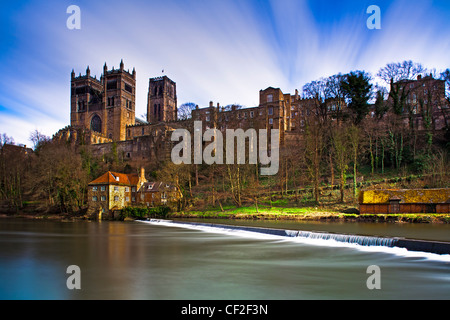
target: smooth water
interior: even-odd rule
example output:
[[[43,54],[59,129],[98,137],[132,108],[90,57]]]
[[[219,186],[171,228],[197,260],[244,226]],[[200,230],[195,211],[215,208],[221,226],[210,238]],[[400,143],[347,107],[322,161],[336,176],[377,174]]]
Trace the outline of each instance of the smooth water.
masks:
[[[138,222],[77,222],[31,221],[1,219],[0,224],[0,299],[195,299],[227,299],[236,300],[253,299],[286,300],[309,299],[450,299],[450,256],[410,252],[394,248],[374,247],[367,248],[355,245],[334,243],[326,240],[319,241],[312,239],[289,239],[268,235],[172,225]],[[65,283],[70,275],[65,272],[69,265],[78,265],[81,271],[81,290],[69,290]],[[379,266],[381,273],[381,290],[368,290],[366,283],[368,277],[367,268],[372,265]]]

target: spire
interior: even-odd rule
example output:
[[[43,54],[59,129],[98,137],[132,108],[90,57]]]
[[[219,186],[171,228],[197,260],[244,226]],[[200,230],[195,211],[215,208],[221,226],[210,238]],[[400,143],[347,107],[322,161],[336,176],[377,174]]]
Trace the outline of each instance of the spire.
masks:
[[[121,59],[120,66],[120,70],[123,71],[124,67],[123,59]]]
[[[89,66],[87,66],[86,73],[86,74],[89,78],[90,74],[90,70]]]
[[[105,75],[107,71],[107,66],[106,61],[103,68],[104,72]]]
[[[73,78],[75,78],[75,74],[74,69],[72,69],[71,76]]]
[[[136,76],[136,72],[134,66],[133,68],[132,75],[135,79]]]

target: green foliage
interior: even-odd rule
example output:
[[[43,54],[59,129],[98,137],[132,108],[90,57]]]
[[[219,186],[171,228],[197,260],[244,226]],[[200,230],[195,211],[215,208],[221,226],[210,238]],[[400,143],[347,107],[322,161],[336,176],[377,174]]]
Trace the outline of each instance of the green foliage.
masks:
[[[352,72],[346,76],[345,80],[342,81],[342,89],[346,97],[349,101],[348,108],[352,111],[353,115],[353,120],[354,124],[358,125],[366,116],[369,112],[369,106],[368,102],[370,98],[372,86],[370,83],[370,76],[366,72],[360,71],[355,71],[357,72]]]
[[[170,208],[166,206],[150,207],[130,207],[130,206],[122,209],[121,216],[122,219],[127,218],[143,219],[150,218],[166,218],[167,216],[170,212]]]

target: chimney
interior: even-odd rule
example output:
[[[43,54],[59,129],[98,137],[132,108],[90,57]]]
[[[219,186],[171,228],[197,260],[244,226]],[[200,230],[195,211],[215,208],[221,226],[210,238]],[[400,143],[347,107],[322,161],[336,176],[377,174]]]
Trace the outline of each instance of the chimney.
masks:
[[[298,89],[295,89],[295,100],[298,100],[299,96],[298,93]]]
[[[209,106],[209,107],[213,107],[213,101],[210,101]]]
[[[141,167],[140,170],[139,184],[141,185],[148,180],[145,179],[145,171],[144,167]]]
[[[418,75],[417,78],[417,80],[421,80],[422,79],[422,75]]]

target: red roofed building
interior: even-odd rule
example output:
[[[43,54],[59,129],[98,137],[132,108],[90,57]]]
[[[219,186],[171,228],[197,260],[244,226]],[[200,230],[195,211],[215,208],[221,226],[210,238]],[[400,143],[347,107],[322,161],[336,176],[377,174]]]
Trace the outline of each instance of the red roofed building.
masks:
[[[140,174],[126,174],[108,171],[88,184],[88,198],[89,210],[91,213],[98,214],[99,219],[110,218],[114,212],[122,209],[128,206],[141,206],[154,207],[177,202],[182,196],[177,187],[172,184],[164,182],[148,182],[145,177],[145,170],[141,168]]]
[[[141,169],[140,175],[136,173],[132,174],[126,174],[108,171],[98,178],[90,182],[88,186],[88,197],[89,209],[100,214],[101,213],[103,217],[113,211],[120,210],[125,207],[138,203],[138,192],[143,184],[147,181],[145,177],[145,172],[143,168]]]

